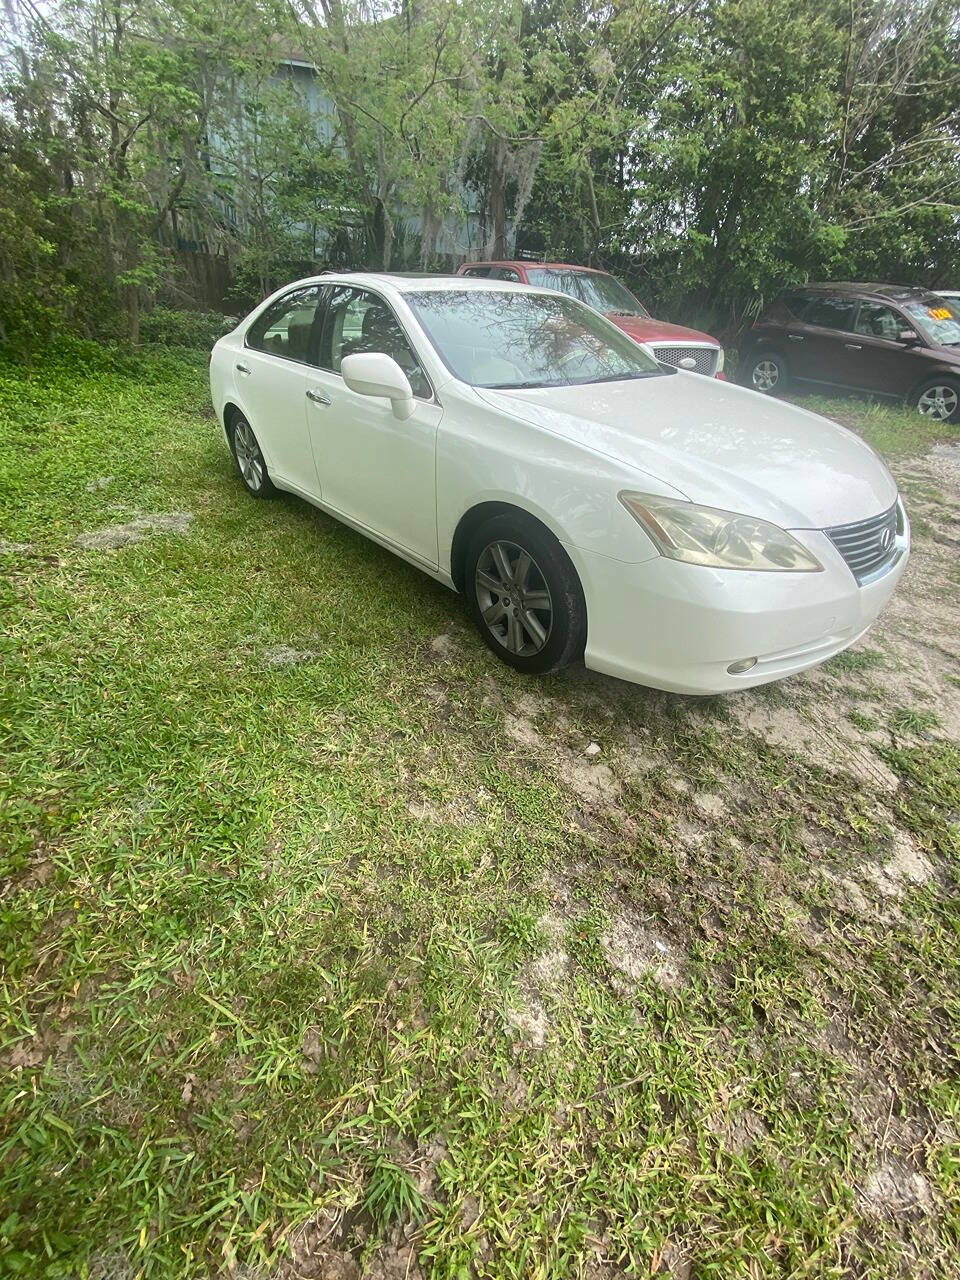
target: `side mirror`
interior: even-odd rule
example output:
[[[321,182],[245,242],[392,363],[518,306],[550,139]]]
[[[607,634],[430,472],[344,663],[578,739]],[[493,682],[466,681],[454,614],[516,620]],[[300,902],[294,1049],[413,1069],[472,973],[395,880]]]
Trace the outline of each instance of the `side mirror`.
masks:
[[[385,353],[372,352],[349,355],[343,358],[340,371],[347,387],[359,394],[390,399],[395,417],[403,421],[410,417],[415,407],[411,386],[407,377],[396,361]]]
[[[917,345],[919,341],[917,334],[912,330],[903,329],[898,334],[898,341],[909,346]]]

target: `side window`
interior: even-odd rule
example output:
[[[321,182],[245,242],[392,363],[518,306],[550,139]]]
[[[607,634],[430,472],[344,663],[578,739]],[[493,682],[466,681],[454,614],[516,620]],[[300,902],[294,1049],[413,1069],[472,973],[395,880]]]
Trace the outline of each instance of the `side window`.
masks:
[[[801,319],[806,324],[841,331],[850,331],[855,303],[850,299],[840,296],[818,295],[809,295],[809,301],[802,314]]]
[[[414,396],[423,399],[431,398],[430,384],[399,323],[388,305],[376,295],[349,286],[338,286],[333,289],[327,311],[320,343],[319,360],[320,367],[339,374],[343,357],[354,354],[373,352],[388,354],[399,364],[409,379]]]
[[[559,292],[583,302],[584,298],[574,273],[559,270],[534,268],[527,271],[527,278],[529,284]]]
[[[321,286],[314,285],[295,290],[274,303],[254,322],[246,336],[247,346],[290,359],[305,362],[309,359],[311,334],[321,294]]]
[[[913,326],[891,308],[881,304],[864,302],[860,306],[855,325],[855,332],[859,334],[893,341],[897,341],[900,332]]]
[[[464,271],[464,275],[468,277],[489,277],[491,273],[491,267],[475,267]]]
[[[492,273],[495,277],[503,281],[516,282],[520,282],[520,277],[519,272],[512,268],[501,268]]]

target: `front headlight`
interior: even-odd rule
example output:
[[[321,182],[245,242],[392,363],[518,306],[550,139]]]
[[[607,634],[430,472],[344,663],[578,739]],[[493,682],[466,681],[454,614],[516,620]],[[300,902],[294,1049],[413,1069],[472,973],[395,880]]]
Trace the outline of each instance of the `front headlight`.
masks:
[[[729,569],[790,572],[822,572],[822,566],[808,550],[788,532],[768,522],[748,516],[677,500],[625,491],[619,494],[620,501],[650,536],[662,555],[687,563]]]
[[[722,347],[719,352],[718,363],[715,371],[715,375],[723,372],[725,363],[725,355],[724,350]]]

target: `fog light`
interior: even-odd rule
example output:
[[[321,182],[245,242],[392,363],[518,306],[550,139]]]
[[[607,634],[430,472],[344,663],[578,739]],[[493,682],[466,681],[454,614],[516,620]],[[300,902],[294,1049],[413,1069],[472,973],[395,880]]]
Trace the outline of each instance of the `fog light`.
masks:
[[[751,657],[736,661],[728,666],[727,672],[734,675],[743,673],[748,671],[756,665],[757,661],[757,657]]]

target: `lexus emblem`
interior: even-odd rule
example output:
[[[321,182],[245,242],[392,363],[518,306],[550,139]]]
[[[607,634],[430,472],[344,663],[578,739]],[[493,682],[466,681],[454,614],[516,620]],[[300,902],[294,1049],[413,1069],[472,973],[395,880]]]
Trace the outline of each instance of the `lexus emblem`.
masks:
[[[882,530],[880,537],[880,546],[882,550],[886,551],[890,546],[892,538],[891,528],[887,527]]]

